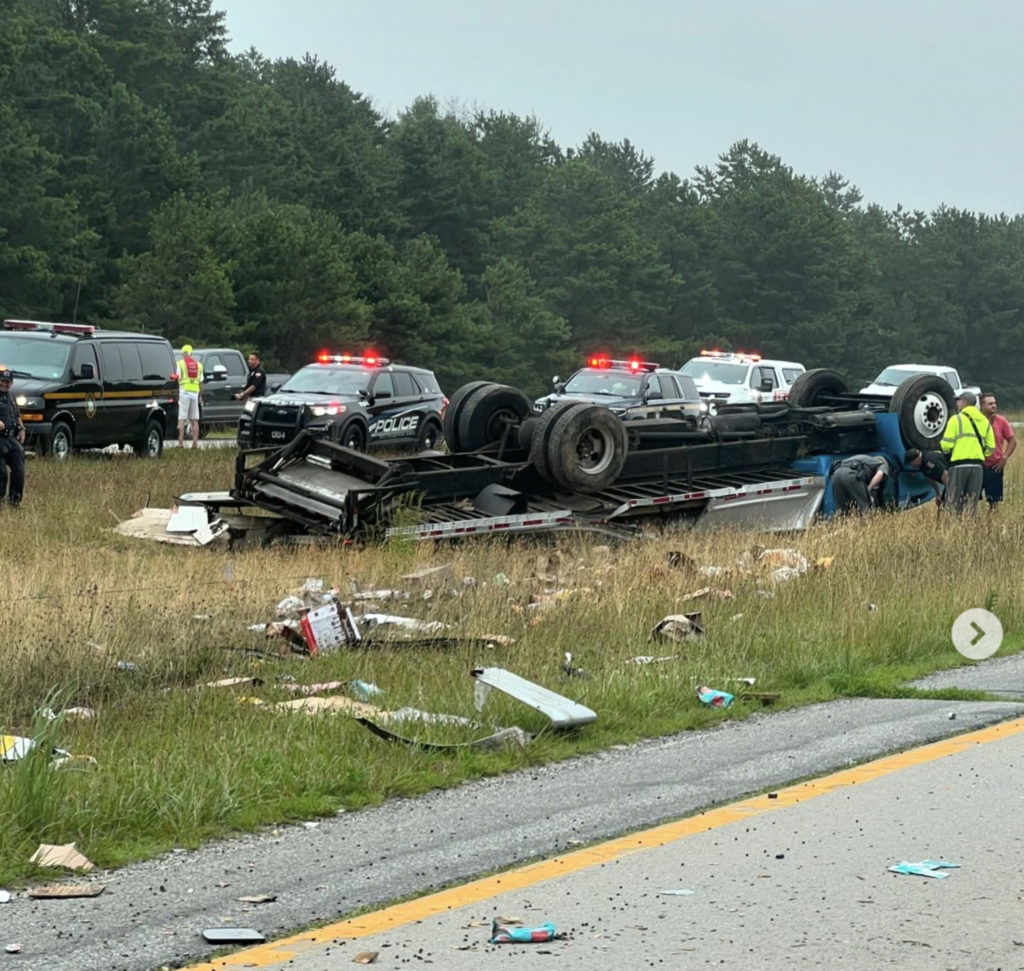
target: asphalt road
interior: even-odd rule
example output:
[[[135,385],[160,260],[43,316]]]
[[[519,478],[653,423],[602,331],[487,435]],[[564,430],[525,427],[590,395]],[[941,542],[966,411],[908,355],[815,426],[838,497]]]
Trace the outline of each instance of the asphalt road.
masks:
[[[1024,679],[1024,656],[992,660],[942,677],[961,687],[998,687],[1005,701],[846,700],[639,744],[542,768],[476,782],[414,800],[395,800],[377,809],[345,814],[309,828],[296,826],[207,846],[93,877],[107,889],[99,898],[32,901],[22,894],[0,907],[0,944],[21,943],[17,966],[23,969],[149,969],[209,957],[214,949],[200,938],[204,928],[228,925],[255,927],[271,937],[522,862],[574,850],[577,845],[683,817],[715,805],[1024,714]],[[827,912],[831,885],[859,878],[828,864],[825,850],[850,838],[853,825],[826,807],[820,820],[787,815],[787,833],[762,844],[775,824],[722,832],[673,881],[698,891],[694,869],[708,877],[737,863],[719,859],[718,849],[736,841],[749,862],[716,886],[750,885],[766,862],[770,887],[776,852],[805,854],[791,878],[814,890],[820,912]],[[948,781],[901,782],[905,811],[885,810],[902,832],[902,843],[878,835],[873,852],[864,854],[856,872],[871,875],[895,852],[900,856],[968,855],[966,848],[914,837],[917,827],[963,811],[1005,850],[1022,813],[988,798],[958,810],[951,801],[959,770],[947,759]],[[706,882],[699,894],[668,900],[674,909],[731,901],[751,922],[743,928],[722,912],[693,932],[700,938],[687,962],[714,963],[727,951],[731,960],[760,939],[762,910],[746,906],[742,894],[710,892]],[[623,932],[624,921],[645,926],[655,918],[630,895],[618,897],[619,912],[603,914],[595,891],[584,894],[593,916],[547,903],[528,912],[555,915],[574,929],[574,936]],[[436,964],[453,968],[451,944],[479,945],[485,930],[461,931],[457,942],[444,928],[433,941],[402,932],[402,960],[415,961],[418,947]],[[974,872],[931,883],[962,887],[969,895],[987,879]],[[310,952],[302,971],[336,966],[339,950],[328,954]],[[889,900],[872,886],[864,892],[879,902],[864,920],[888,914]],[[759,966],[804,959],[804,952],[787,947]],[[878,798],[855,810],[864,821],[891,802]],[[255,894],[277,894],[273,904],[242,904],[235,898]],[[851,968],[864,934],[849,929],[843,939],[851,942]],[[793,894],[775,873],[775,904]],[[617,959],[618,966],[646,965],[641,948],[630,960]],[[793,847],[818,847],[818,861]],[[588,967],[601,966],[588,946]],[[918,798],[938,785],[943,795]],[[860,968],[877,964],[862,952]],[[774,920],[790,920],[780,908]],[[657,914],[668,906],[659,896]],[[529,904],[541,898],[531,889]]]

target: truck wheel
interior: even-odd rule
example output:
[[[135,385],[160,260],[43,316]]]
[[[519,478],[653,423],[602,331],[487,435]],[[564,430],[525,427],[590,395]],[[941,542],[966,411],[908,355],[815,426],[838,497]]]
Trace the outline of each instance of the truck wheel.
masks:
[[[468,450],[461,447],[458,433],[460,416],[466,400],[475,392],[481,388],[490,384],[490,382],[476,381],[464,385],[457,389],[450,399],[443,417],[443,436],[450,452],[454,453]]]
[[[956,413],[954,391],[944,379],[936,375],[921,375],[905,379],[897,388],[890,402],[889,410],[899,415],[900,432],[906,445],[924,450],[937,449],[949,418]]]
[[[530,400],[523,392],[508,386],[492,384],[477,389],[466,401],[459,416],[458,439],[463,451],[474,451],[500,441],[509,426],[518,426],[524,418],[530,414],[532,406]]]
[[[795,380],[790,389],[788,401],[791,406],[799,408],[813,407],[828,403],[825,399],[846,393],[848,389],[847,383],[836,370],[820,368],[806,371]]]
[[[329,440],[355,451],[364,452],[367,447],[368,435],[360,421],[351,420],[343,425],[332,425],[329,432]]]
[[[552,405],[536,419],[530,438],[529,459],[541,477],[552,482],[552,474],[548,459],[548,444],[554,426],[560,416],[570,409],[576,409],[586,407],[585,403],[577,402],[563,402]]]
[[[138,458],[158,458],[162,455],[163,447],[163,426],[157,418],[152,418],[147,422],[143,438],[134,444],[133,450]]]
[[[71,457],[73,453],[73,434],[70,426],[63,422],[58,421],[53,424],[49,437],[46,441],[43,450],[46,455],[58,460],[64,460]]]
[[[529,453],[531,447],[532,439],[539,421],[539,417],[531,417],[524,420],[519,426],[517,430],[517,440],[520,448]]]
[[[432,450],[436,449],[443,433],[440,424],[435,420],[432,419],[425,421],[417,437],[415,448],[417,452]]]
[[[561,415],[552,429],[548,444],[548,461],[552,477],[555,482],[572,491],[587,492],[598,491],[611,485],[619,476],[625,463],[628,447],[626,428],[621,420],[607,409],[600,406],[586,406]]]

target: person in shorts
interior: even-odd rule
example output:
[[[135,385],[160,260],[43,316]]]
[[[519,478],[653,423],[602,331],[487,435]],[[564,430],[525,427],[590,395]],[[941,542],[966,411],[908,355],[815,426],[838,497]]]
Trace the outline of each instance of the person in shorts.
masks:
[[[179,407],[178,420],[178,447],[184,447],[185,425],[190,422],[191,426],[192,449],[198,448],[200,425],[200,393],[203,376],[203,364],[191,356],[193,349],[192,345],[186,343],[182,348],[183,357],[178,362]]]
[[[995,510],[997,504],[1003,500],[1004,492],[1004,473],[1007,460],[1014,452],[1017,444],[1015,434],[1012,427],[1005,417],[998,413],[997,396],[992,393],[984,393],[979,404],[981,411],[988,419],[995,437],[996,447],[992,454],[987,457],[984,462],[982,494],[989,504],[990,512]]]

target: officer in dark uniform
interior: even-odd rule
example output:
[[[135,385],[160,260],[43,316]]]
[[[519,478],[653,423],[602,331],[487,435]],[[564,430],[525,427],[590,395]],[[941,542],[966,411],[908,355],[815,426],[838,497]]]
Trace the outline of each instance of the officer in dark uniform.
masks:
[[[890,472],[888,462],[880,456],[861,454],[840,461],[832,472],[832,488],[836,512],[844,513],[853,510],[863,514],[882,506],[882,493],[885,481]]]
[[[248,356],[249,369],[244,390],[234,396],[238,400],[245,400],[249,398],[259,398],[266,395],[267,376],[262,366],[260,355],[254,352]]]
[[[9,504],[13,506],[19,505],[23,495],[25,476],[25,461],[23,445],[25,434],[19,411],[11,391],[13,372],[5,366],[0,365],[0,502],[6,491]]]

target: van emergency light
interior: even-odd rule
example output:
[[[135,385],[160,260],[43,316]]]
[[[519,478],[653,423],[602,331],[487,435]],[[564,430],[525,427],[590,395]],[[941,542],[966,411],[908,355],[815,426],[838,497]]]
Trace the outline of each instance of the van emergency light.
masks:
[[[708,350],[702,349],[699,356],[743,363],[756,363],[762,360],[762,355],[758,353],[746,353],[741,351],[735,352],[725,352],[717,350]]]
[[[90,336],[95,333],[97,328],[91,325],[43,322],[27,320],[8,319],[3,321],[3,329],[17,331],[35,331],[84,336]]]

